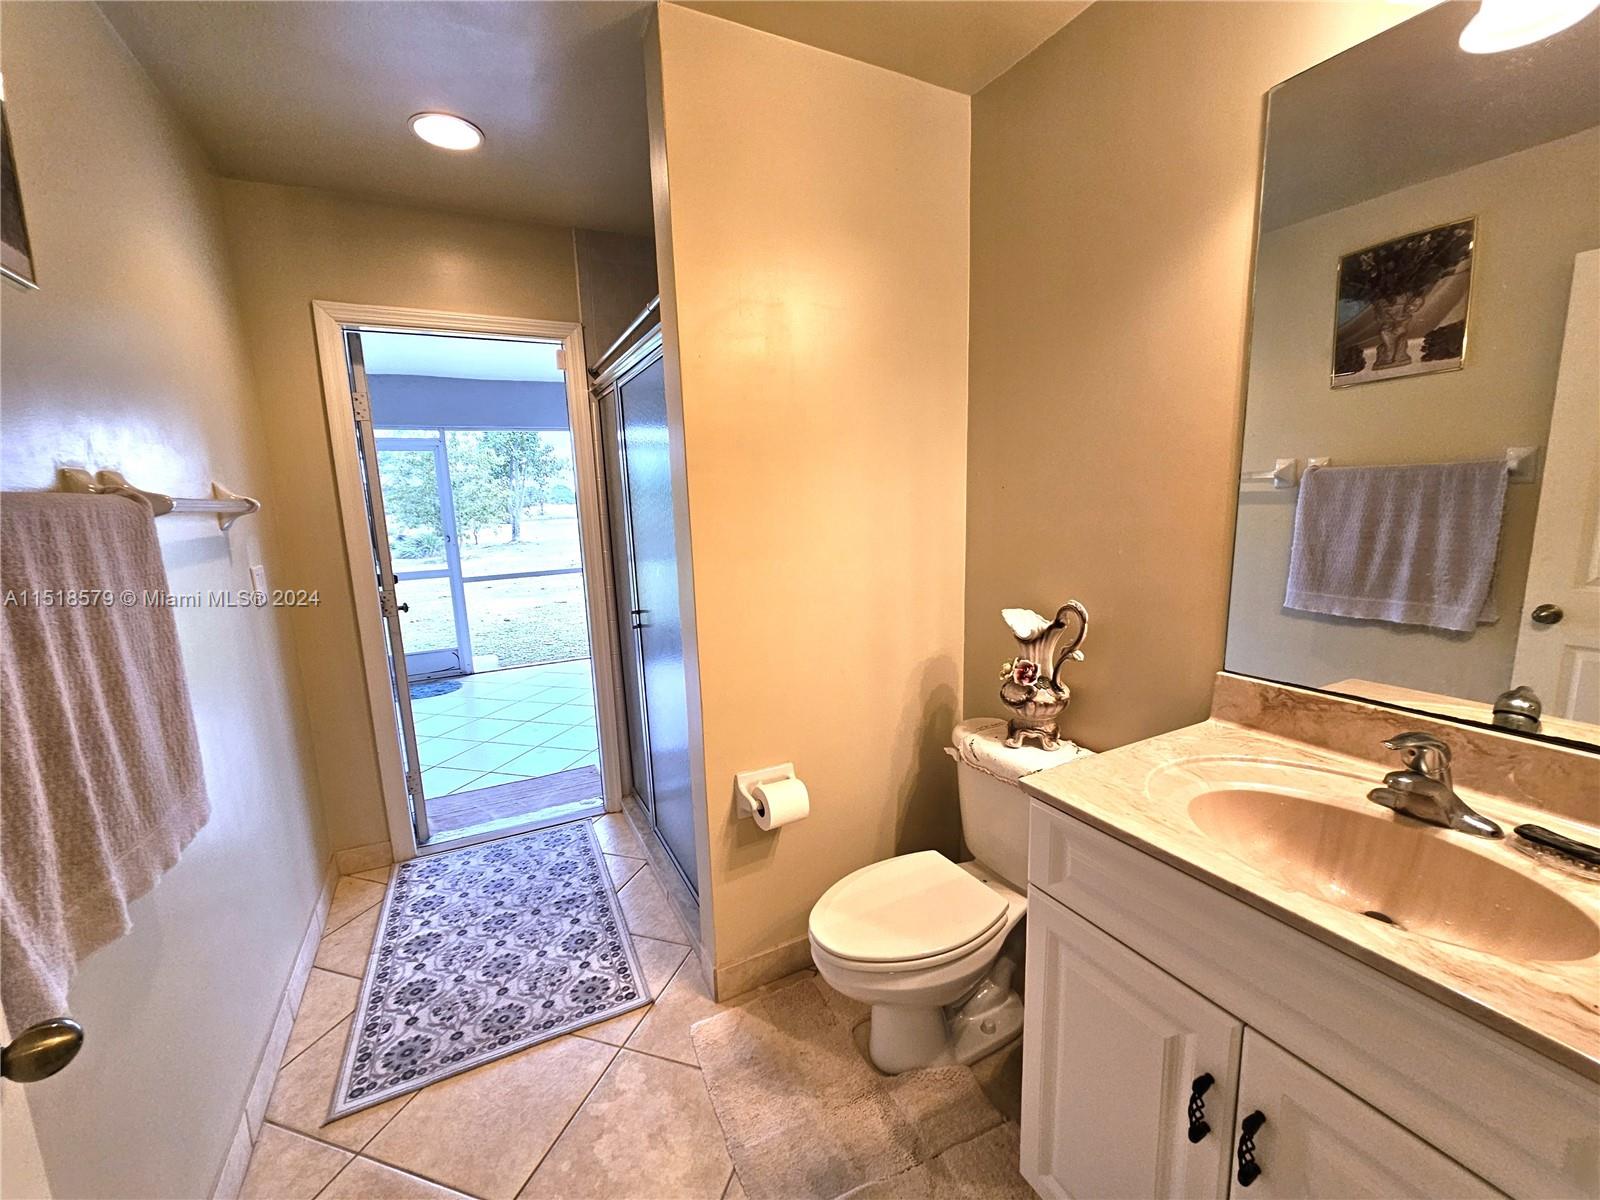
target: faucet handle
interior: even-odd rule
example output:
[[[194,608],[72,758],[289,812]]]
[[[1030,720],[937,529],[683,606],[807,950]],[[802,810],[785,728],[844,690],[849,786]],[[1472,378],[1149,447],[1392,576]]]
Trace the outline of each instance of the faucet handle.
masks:
[[[1412,731],[1396,735],[1383,743],[1386,748],[1399,751],[1408,768],[1436,778],[1447,775],[1452,754],[1447,743],[1428,733]]]
[[[1448,744],[1433,735],[1422,732],[1413,731],[1399,734],[1382,743],[1389,749],[1404,751],[1414,748],[1437,751],[1448,762],[1451,756]]]

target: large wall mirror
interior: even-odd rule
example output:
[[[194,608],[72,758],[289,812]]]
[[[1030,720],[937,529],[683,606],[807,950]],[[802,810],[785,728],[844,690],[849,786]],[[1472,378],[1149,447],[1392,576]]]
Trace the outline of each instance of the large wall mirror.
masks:
[[[1269,96],[1226,666],[1232,671],[1527,733],[1600,745],[1600,33],[1600,13],[1534,44],[1495,53],[1466,53],[1460,38],[1479,5],[1446,2],[1280,85]]]

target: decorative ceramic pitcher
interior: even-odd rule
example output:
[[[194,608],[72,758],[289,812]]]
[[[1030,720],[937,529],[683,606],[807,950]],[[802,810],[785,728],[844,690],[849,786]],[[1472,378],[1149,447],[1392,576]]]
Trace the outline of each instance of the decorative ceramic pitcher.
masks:
[[[1002,666],[1000,698],[1013,711],[1005,744],[1015,749],[1031,739],[1047,750],[1061,749],[1056,725],[1070,698],[1070,691],[1060,678],[1060,671],[1068,660],[1081,661],[1084,656],[1079,648],[1087,636],[1088,620],[1084,605],[1071,599],[1059,609],[1053,622],[1028,609],[1004,609],[1001,614],[1020,646],[1017,656]],[[1075,618],[1076,632],[1067,640],[1068,617]]]

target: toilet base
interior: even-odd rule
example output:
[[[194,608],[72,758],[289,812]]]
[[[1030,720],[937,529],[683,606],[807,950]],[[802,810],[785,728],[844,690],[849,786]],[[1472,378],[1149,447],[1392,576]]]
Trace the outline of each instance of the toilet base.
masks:
[[[981,989],[964,1004],[947,1008],[936,1006],[873,1005],[866,1031],[865,1051],[876,1069],[892,1076],[915,1068],[955,1064],[968,1065],[1004,1047],[1022,1035],[1023,1006],[1019,997],[1007,988],[1002,992]]]

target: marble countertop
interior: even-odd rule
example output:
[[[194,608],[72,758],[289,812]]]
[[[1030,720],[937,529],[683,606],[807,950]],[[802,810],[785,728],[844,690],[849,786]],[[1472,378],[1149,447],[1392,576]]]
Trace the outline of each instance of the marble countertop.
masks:
[[[1600,829],[1480,791],[1457,787],[1465,802],[1507,829],[1506,839],[1492,840],[1420,824],[1388,814],[1365,798],[1367,789],[1380,783],[1383,771],[1371,762],[1228,722],[1215,719],[1024,777],[1024,790],[1048,804],[1231,895],[1594,1080],[1600,1080],[1600,936],[1589,956],[1558,961],[1515,961],[1481,950],[1387,925],[1292,886],[1282,868],[1262,858],[1247,863],[1202,829],[1190,814],[1189,792],[1173,783],[1184,774],[1183,760],[1262,759],[1320,769],[1297,775],[1296,793],[1313,795],[1315,801],[1406,823],[1495,861],[1561,896],[1600,927],[1600,881],[1578,878],[1514,849],[1511,828],[1522,823],[1539,824],[1590,843],[1600,843]]]

